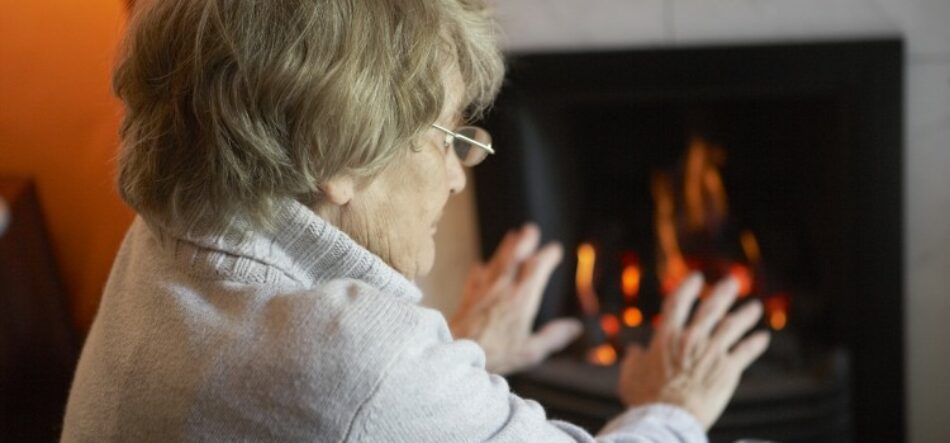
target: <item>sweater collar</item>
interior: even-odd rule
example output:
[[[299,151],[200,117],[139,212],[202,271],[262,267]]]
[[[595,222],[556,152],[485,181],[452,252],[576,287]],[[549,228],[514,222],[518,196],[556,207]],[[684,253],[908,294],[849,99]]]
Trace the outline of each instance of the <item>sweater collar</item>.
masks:
[[[416,303],[422,298],[418,287],[374,254],[357,243],[345,233],[315,214],[312,210],[295,200],[289,199],[277,204],[274,230],[270,232],[247,229],[248,224],[237,220],[218,231],[199,235],[193,227],[181,236],[175,236],[207,252],[208,265],[220,268],[221,259],[214,260],[215,253],[223,253],[238,261],[245,259],[280,270],[283,274],[308,288],[313,288],[331,280],[344,279],[358,280],[388,294]],[[241,273],[256,267],[234,263],[227,266],[227,273],[233,277],[253,277]],[[199,256],[191,256],[190,261],[201,261]]]

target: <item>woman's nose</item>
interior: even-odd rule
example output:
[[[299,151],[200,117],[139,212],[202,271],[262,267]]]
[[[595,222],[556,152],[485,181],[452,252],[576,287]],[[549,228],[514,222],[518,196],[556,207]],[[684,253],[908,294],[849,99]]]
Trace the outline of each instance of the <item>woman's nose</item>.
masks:
[[[455,194],[460,192],[466,187],[466,176],[462,165],[454,149],[450,149],[451,154],[447,156],[447,176],[450,193]]]

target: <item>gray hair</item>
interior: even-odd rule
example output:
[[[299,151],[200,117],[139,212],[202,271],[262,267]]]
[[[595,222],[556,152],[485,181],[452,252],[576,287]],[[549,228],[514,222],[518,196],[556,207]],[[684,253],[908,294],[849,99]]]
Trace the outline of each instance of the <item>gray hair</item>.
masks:
[[[339,173],[368,177],[380,171],[400,151],[410,147],[439,115],[447,96],[442,79],[447,67],[457,63],[465,86],[464,104],[470,117],[478,117],[493,101],[503,77],[503,62],[495,40],[495,25],[481,0],[153,0],[138,1],[114,75],[114,89],[127,108],[121,128],[123,146],[119,161],[119,188],[125,202],[152,221],[171,227],[196,221],[210,228],[225,226],[234,216],[244,216],[260,227],[271,226],[274,203],[286,197],[310,202],[319,193],[318,186]]]

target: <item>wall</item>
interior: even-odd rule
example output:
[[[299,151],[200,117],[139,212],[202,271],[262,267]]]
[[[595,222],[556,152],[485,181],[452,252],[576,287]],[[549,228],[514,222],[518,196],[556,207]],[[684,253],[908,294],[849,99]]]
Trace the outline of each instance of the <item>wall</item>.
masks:
[[[54,253],[69,296],[76,325],[84,331],[94,315],[102,288],[117,247],[132,215],[119,201],[113,185],[113,160],[118,142],[117,131],[120,109],[110,92],[110,71],[115,47],[121,35],[125,17],[124,3],[120,0],[98,1],[56,0],[29,1],[3,0],[0,17],[0,174],[34,178],[38,189],[53,242]]]
[[[684,45],[758,41],[809,40],[827,38],[849,39],[871,35],[905,35],[907,45],[906,86],[905,224],[907,384],[909,438],[911,442],[950,441],[950,421],[944,418],[950,396],[950,347],[945,343],[950,334],[950,255],[950,200],[950,126],[950,25],[950,1],[942,0],[499,0],[495,1],[509,51]],[[421,283],[433,293],[449,298],[457,293],[458,281],[446,288],[425,286],[428,282]],[[468,238],[474,234],[448,231],[454,227],[443,227],[444,238]],[[434,305],[452,307],[453,301],[429,302]]]

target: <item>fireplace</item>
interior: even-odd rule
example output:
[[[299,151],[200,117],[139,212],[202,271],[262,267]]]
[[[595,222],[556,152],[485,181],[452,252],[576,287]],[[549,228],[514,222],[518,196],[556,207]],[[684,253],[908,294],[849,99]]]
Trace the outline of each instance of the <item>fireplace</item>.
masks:
[[[904,440],[902,264],[902,42],[893,38],[862,41],[511,55],[508,82],[486,124],[493,135],[499,154],[475,170],[483,253],[489,254],[507,229],[526,220],[536,220],[548,238],[561,240],[570,253],[547,287],[538,322],[567,315],[583,318],[587,326],[584,338],[537,368],[510,378],[514,391],[543,403],[551,415],[595,430],[622,408],[614,392],[618,360],[626,343],[648,340],[663,298],[687,272],[702,271],[710,280],[733,274],[742,284],[742,302],[759,298],[767,309],[761,327],[773,329],[773,343],[766,355],[747,372],[732,403],[709,435],[714,442],[750,437],[789,441],[900,441]]]

